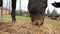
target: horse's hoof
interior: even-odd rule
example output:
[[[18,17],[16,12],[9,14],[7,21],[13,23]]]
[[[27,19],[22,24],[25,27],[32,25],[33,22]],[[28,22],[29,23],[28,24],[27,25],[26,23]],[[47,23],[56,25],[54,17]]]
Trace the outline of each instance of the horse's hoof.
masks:
[[[12,23],[16,23],[16,20],[12,20]]]

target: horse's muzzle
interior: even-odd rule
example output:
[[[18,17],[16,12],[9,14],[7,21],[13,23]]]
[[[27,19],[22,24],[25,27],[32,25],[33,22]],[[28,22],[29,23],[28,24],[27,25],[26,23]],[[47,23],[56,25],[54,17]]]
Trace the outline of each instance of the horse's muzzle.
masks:
[[[32,22],[32,24],[38,26],[42,26],[44,22],[44,17],[39,17],[41,18],[35,18]]]

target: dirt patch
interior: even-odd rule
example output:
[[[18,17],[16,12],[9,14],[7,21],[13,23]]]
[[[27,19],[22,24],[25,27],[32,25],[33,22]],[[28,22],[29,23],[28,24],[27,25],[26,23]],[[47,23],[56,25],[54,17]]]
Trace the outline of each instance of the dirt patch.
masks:
[[[60,34],[60,27],[57,27],[51,24],[45,24],[47,25],[44,24],[43,26],[39,27],[35,26],[28,22],[24,21],[17,21],[16,23],[12,23],[11,20],[0,20],[0,34]]]

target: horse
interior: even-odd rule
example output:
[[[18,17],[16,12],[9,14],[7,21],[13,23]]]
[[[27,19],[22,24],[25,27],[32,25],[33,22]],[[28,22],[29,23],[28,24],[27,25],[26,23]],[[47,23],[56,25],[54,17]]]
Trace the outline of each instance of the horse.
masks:
[[[28,7],[29,12],[31,19],[33,25],[35,25],[42,26],[44,21],[45,10],[47,6],[47,0],[29,0]]]
[[[32,24],[35,25],[42,26],[44,21],[44,18],[45,10],[47,6],[47,0],[29,0],[28,7],[28,9],[30,16]],[[16,4],[16,0],[12,0],[12,13],[11,14],[13,23],[15,21],[16,21],[15,15],[16,16],[15,12]]]

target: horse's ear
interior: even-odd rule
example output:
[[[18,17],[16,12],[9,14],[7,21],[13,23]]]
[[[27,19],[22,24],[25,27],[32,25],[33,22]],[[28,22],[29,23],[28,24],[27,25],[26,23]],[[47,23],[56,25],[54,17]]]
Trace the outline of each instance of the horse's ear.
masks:
[[[3,0],[0,0],[0,8],[3,4]]]
[[[53,6],[57,8],[60,8],[60,2],[56,2],[52,3]]]

